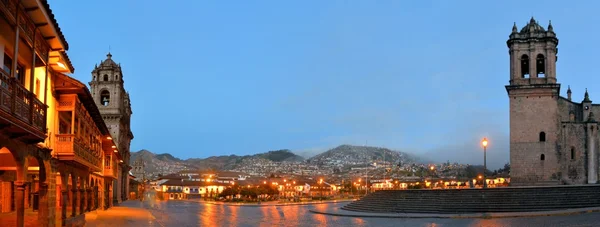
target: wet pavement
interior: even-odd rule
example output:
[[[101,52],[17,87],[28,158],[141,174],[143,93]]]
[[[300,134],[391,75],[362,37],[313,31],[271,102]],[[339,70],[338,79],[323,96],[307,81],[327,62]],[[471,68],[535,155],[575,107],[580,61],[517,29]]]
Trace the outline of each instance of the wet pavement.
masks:
[[[503,226],[574,226],[600,226],[600,212],[566,216],[556,216],[516,218],[472,219],[428,218],[366,218],[344,217],[310,213],[309,209],[323,209],[327,206],[339,207],[344,204],[322,204],[298,206],[276,206],[254,207],[219,205],[188,201],[170,201],[168,202],[157,202],[155,207],[149,209],[158,223],[164,226],[256,226],[358,226],[478,226],[498,227]]]
[[[575,215],[516,218],[470,219],[438,218],[371,218],[343,217],[311,213],[309,209],[328,209],[342,207],[345,203],[336,203],[289,206],[234,206],[219,204],[213,204],[196,201],[163,201],[147,200],[143,202],[135,201],[128,201],[115,208],[113,213],[99,213],[94,221],[88,221],[89,226],[174,226],[178,227],[193,226],[270,226],[401,226],[487,226],[491,227],[512,226],[600,226],[600,213],[596,212]],[[134,211],[126,211],[130,208]]]

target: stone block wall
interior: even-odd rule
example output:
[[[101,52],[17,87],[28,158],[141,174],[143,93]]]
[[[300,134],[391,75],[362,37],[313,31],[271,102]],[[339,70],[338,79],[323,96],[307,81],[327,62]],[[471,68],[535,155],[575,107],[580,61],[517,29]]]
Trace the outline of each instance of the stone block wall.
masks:
[[[560,173],[562,181],[567,184],[585,184],[587,181],[587,174],[586,167],[587,163],[586,142],[586,138],[585,125],[578,123],[562,123],[560,146],[561,161],[560,166],[561,169]],[[571,155],[571,150],[573,150],[573,158]]]
[[[550,95],[549,91],[542,89],[530,89],[522,93],[518,91],[509,95],[510,101],[510,152],[511,174],[511,184],[520,185],[533,184],[537,182],[548,181],[558,181],[559,163],[560,156],[558,152],[558,135],[559,137],[558,125],[560,117],[558,111],[557,96]],[[540,142],[540,132],[545,132],[545,141]]]

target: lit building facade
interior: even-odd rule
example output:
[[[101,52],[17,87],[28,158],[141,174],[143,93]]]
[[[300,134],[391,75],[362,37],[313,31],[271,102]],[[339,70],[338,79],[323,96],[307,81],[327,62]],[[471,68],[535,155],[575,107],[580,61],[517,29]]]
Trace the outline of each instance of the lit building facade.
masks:
[[[68,76],[74,69],[67,54],[68,45],[46,0],[2,0],[0,4],[0,53],[0,134],[0,213],[14,213],[16,217],[16,226],[24,226],[27,210],[37,210],[37,220],[27,220],[28,223],[34,222],[38,226],[83,226],[85,222],[85,212],[100,208],[107,208],[113,205],[114,191],[127,191],[127,184],[116,185],[121,176],[121,170],[127,168],[125,160],[128,156],[129,146],[120,145],[107,126],[90,90],[82,83]],[[0,218],[0,226],[8,223]]]

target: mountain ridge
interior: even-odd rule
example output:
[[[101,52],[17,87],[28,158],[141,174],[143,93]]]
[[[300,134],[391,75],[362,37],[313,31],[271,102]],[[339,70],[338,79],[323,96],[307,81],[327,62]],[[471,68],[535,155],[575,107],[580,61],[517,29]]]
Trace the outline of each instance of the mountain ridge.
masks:
[[[271,167],[264,167],[275,165],[275,166],[288,165],[295,163],[300,164],[312,164],[320,166],[327,165],[357,165],[374,162],[380,162],[384,161],[391,164],[397,164],[403,162],[417,162],[421,159],[414,155],[408,153],[380,147],[364,146],[360,146],[343,144],[315,155],[307,159],[288,149],[283,149],[264,152],[251,155],[243,155],[241,156],[233,154],[229,155],[213,156],[205,158],[193,158],[181,159],[168,153],[155,154],[145,149],[131,153],[131,164],[135,170],[136,163],[139,159],[143,160],[146,173],[150,176],[163,175],[191,169],[202,170],[233,171],[246,169],[260,169],[264,172],[274,171]],[[276,163],[291,163],[289,164],[274,164]],[[344,164],[339,164],[341,159]],[[132,172],[135,175],[140,173]]]

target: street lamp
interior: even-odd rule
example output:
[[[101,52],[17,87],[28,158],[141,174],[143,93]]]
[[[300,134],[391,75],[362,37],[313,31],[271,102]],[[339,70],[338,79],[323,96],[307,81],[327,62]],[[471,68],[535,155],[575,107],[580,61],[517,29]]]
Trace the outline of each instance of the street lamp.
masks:
[[[319,186],[321,190],[321,193],[320,200],[322,200],[323,193],[323,189],[322,184],[323,180],[322,177],[319,181]]]
[[[484,162],[483,179],[483,188],[487,188],[486,177],[485,172],[487,168],[486,165],[486,150],[488,143],[487,137],[486,139],[484,136],[482,143],[484,150]]]

